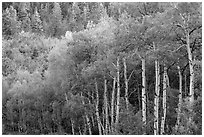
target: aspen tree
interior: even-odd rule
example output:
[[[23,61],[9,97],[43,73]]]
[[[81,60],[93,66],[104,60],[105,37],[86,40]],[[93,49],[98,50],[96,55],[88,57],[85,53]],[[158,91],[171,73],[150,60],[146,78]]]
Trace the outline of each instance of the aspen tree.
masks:
[[[155,74],[156,78],[155,87],[155,93],[154,97],[155,95],[154,102],[154,135],[158,135],[158,131],[159,121],[158,122],[159,118],[158,116],[159,104],[159,100],[160,84],[160,71],[159,62],[157,58],[155,61]],[[154,46],[154,51],[155,49],[155,44]]]
[[[192,54],[190,46],[190,39],[189,32],[187,29],[186,34],[186,40],[187,44],[186,44],[188,55],[189,64],[190,74],[190,86],[189,89],[190,87],[189,92],[190,99],[191,105],[194,101],[194,74],[193,65]]]
[[[74,124],[74,122],[72,118],[70,119],[71,121],[72,133],[74,135],[75,135]]]
[[[85,116],[88,127],[89,135],[92,135],[91,126],[90,120],[86,112],[85,111]],[[83,98],[82,101],[83,106],[85,103]],[[82,98],[82,93],[81,96]]]
[[[119,64],[119,60],[120,62],[119,57],[117,57],[117,98],[116,113],[116,123],[115,121],[116,125],[117,126],[118,126],[119,120],[119,116],[120,102],[120,70],[119,66],[120,68]]]
[[[111,106],[111,123],[112,133],[114,129],[114,119],[115,109],[114,105],[115,107],[115,91],[116,81],[116,77],[114,77],[113,80],[113,86],[112,93]]]
[[[167,88],[168,87],[167,84],[167,69],[165,65],[164,64],[164,68],[163,81],[163,100],[162,104],[163,108],[163,115],[161,123],[161,135],[164,134],[164,130],[166,117],[166,102]]]
[[[99,104],[99,99],[98,86],[96,79],[95,78],[95,83],[96,97],[96,103],[95,107],[96,111],[97,121],[98,125],[99,135],[102,135],[101,126],[100,122],[101,124],[99,113],[99,108],[98,110]]]
[[[109,124],[108,117],[108,106],[107,93],[107,80],[108,79],[104,78],[104,105],[105,109],[104,107],[105,111],[105,133],[107,136],[108,132],[108,124],[109,126],[108,122]]]
[[[179,66],[177,66],[179,75],[179,97],[178,110],[177,122],[177,126],[179,126],[180,122],[180,115],[181,111],[182,97],[182,76],[181,71]]]
[[[200,29],[202,29],[202,7],[199,3],[195,3],[191,2],[193,3],[178,3],[175,7],[175,13],[173,13],[173,15],[176,20],[172,20],[174,21],[176,26],[182,29],[184,35],[184,39],[183,39],[186,43],[185,45],[187,50],[188,56],[189,67],[190,75],[189,92],[190,100],[190,104],[192,105],[194,101],[194,77],[195,73],[193,67],[194,66],[193,59],[193,54],[191,48],[191,42],[194,36],[192,34],[196,31]],[[179,16],[176,16],[177,15]]]
[[[129,106],[128,95],[128,84],[127,71],[127,67],[126,60],[127,59],[123,58],[124,72],[125,86],[125,97],[126,107],[127,111],[129,111],[128,104]]]
[[[142,64],[142,114],[143,128],[143,133],[145,134],[146,119],[146,83],[145,68],[145,59],[141,58]]]

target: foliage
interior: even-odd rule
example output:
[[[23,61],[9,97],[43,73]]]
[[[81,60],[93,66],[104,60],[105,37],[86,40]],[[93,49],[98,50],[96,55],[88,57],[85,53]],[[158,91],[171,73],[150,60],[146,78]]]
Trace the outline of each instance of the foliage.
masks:
[[[154,130],[153,128],[154,110],[155,71],[154,62],[156,59],[160,61],[161,75],[163,75],[163,66],[167,65],[170,86],[167,90],[167,114],[165,124],[165,134],[202,134],[202,75],[201,77],[202,69],[202,44],[201,3],[158,3],[154,2],[126,3],[92,2],[88,3],[80,2],[69,3],[61,2],[41,2],[43,3],[28,2],[18,3],[14,2],[12,3],[3,3],[2,22],[2,99],[2,124],[3,134],[66,134],[89,135],[91,129],[91,135],[99,134],[99,127],[103,130],[104,135],[108,129],[108,134],[137,135],[145,134],[152,135]],[[186,31],[181,26],[189,30],[190,34],[190,47],[192,51],[195,77],[194,79],[195,93],[195,102],[190,106],[188,95],[189,89],[189,73],[187,52],[185,48],[186,41],[185,36]],[[141,58],[145,59],[147,108],[147,124],[143,128],[141,107],[142,101],[141,90],[142,92]],[[117,70],[119,70],[119,76],[120,80],[116,81],[115,85],[119,84],[121,93],[120,98],[119,125],[110,125],[111,117],[111,101],[117,98],[117,86],[114,87],[114,78],[117,77]],[[178,76],[177,65],[181,67],[183,79],[183,100],[181,110],[181,120],[179,125],[177,125],[179,86],[179,80]],[[123,75],[124,71],[123,58],[126,58],[128,85],[128,92],[129,110],[126,109],[125,100],[125,79]],[[159,115],[159,126],[163,114],[162,105],[162,90],[160,90]],[[104,96],[104,79],[107,79],[107,102]],[[107,103],[108,116],[106,117],[104,111]],[[66,36],[70,34],[72,37],[70,41]],[[115,96],[112,99],[112,94],[115,87]],[[119,58],[119,69],[116,65]],[[99,119],[97,116],[97,106],[98,107]],[[116,113],[114,108],[114,118]],[[184,24],[185,20],[189,23]],[[96,105],[97,100],[100,102]]]

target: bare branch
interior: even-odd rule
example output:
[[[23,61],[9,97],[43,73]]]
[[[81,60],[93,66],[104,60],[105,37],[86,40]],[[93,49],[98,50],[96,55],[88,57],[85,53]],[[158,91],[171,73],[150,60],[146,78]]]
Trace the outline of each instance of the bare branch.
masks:
[[[134,89],[130,94],[129,92],[128,99],[131,95],[132,94],[137,90],[135,87],[135,91]]]
[[[135,70],[133,70],[128,78],[128,83],[132,75]]]
[[[113,62],[112,64],[116,69],[117,67]]]
[[[189,32],[189,35],[191,35],[194,31],[199,29],[203,27],[201,25],[193,29]]]
[[[179,50],[181,48],[187,45],[182,45],[176,49],[170,52],[175,52]]]

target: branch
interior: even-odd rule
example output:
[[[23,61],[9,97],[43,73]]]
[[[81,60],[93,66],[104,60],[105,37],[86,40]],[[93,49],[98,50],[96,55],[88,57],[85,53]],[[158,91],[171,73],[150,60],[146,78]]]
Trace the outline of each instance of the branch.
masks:
[[[113,62],[112,64],[116,69],[117,67]]]
[[[184,72],[189,64],[189,61],[181,70],[181,71],[182,76]]]
[[[132,75],[135,70],[133,70],[128,78],[128,83]]]
[[[180,40],[183,44],[187,44],[186,40],[181,37],[178,36],[178,34],[176,34],[177,36],[177,41],[179,41]]]
[[[184,30],[185,27],[182,25],[178,23],[179,24],[175,24],[176,26],[180,28],[185,32],[185,28]]]
[[[115,78],[109,74],[107,75],[109,76],[113,79]]]
[[[181,46],[176,49],[176,50],[170,52],[175,52],[179,50],[181,48],[185,46],[186,45],[181,45]]]
[[[189,35],[191,35],[191,33],[192,33],[196,30],[202,28],[202,26],[199,26],[193,29],[189,32]]]
[[[143,14],[141,15],[145,16],[145,13],[142,13],[141,9],[138,7],[139,10],[138,10],[140,14]]]
[[[129,92],[128,99],[131,95],[132,94],[137,90],[135,87],[135,91],[134,89],[130,94]]]

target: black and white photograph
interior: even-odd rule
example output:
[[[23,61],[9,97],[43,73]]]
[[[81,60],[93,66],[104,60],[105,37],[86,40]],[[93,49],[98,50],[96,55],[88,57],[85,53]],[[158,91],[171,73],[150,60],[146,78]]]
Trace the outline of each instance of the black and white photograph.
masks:
[[[2,120],[2,135],[202,135],[202,2],[168,2],[132,1],[128,2],[106,1],[85,1],[78,2],[72,1],[62,2],[58,1],[34,2],[1,2],[2,6]]]

